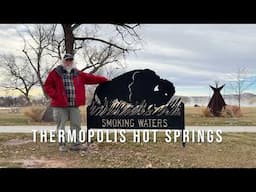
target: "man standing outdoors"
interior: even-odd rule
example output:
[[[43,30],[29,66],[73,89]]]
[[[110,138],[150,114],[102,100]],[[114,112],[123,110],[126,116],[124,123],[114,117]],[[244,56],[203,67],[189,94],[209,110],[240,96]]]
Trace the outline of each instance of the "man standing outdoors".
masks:
[[[44,89],[47,94],[51,99],[51,105],[53,109],[54,116],[57,123],[57,131],[61,130],[65,131],[65,124],[67,120],[70,120],[70,126],[71,132],[76,131],[76,142],[71,144],[70,150],[82,150],[86,149],[86,146],[80,143],[78,139],[79,132],[81,129],[81,117],[80,112],[78,107],[86,104],[85,84],[99,84],[103,83],[109,80],[102,76],[98,76],[82,72],[77,69],[76,68],[73,61],[74,58],[72,54],[67,53],[63,58],[63,63],[50,72],[46,80],[44,85]],[[64,152],[68,150],[65,142],[59,142],[59,151]]]

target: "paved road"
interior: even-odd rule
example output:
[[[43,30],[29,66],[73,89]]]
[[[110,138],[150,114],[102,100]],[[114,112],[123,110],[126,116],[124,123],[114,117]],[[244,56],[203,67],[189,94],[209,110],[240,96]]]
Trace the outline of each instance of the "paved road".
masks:
[[[256,132],[256,126],[186,126],[186,129],[189,130],[215,130],[220,129],[224,132]],[[31,133],[33,129],[34,130],[51,130],[57,128],[54,126],[43,126],[36,125],[32,126],[0,126],[0,133]],[[82,126],[82,129],[86,129],[86,126]],[[66,126],[67,128],[70,126]]]

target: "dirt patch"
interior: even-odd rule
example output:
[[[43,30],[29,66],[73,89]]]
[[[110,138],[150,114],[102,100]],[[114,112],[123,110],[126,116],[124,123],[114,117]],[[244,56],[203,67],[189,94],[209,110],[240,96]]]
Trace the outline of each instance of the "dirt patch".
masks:
[[[184,149],[180,143],[168,143],[164,142],[165,134],[159,134],[159,141],[155,143],[135,143],[131,142],[123,143],[100,143],[94,142],[89,144],[88,150],[82,151],[77,151],[59,152],[57,143],[35,143],[33,142],[22,145],[4,146],[2,142],[20,144],[19,140],[23,143],[31,139],[31,134],[6,134],[0,134],[0,167],[3,168],[75,168],[256,168],[256,162],[255,158],[256,154],[256,145],[255,141],[256,133],[223,133],[223,143],[188,143]],[[131,134],[127,137],[132,138]]]
[[[27,168],[64,168],[68,167],[67,163],[65,163],[65,161],[60,159],[56,159],[52,160],[46,159],[43,157],[39,159],[33,158],[33,157],[30,159],[24,159],[12,161],[12,163],[18,164],[22,164],[21,168],[22,167]]]
[[[12,139],[5,142],[3,142],[0,144],[7,145],[12,145],[10,146],[17,145],[21,145],[33,142],[32,140],[24,139]]]
[[[23,166],[26,168],[63,168],[68,167],[65,163],[60,161],[61,160],[23,160]]]

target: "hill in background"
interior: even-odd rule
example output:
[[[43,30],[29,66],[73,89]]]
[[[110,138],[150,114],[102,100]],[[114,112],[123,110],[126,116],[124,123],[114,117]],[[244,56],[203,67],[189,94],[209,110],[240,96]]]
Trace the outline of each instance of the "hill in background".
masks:
[[[184,102],[186,106],[192,106],[196,105],[203,106],[207,106],[210,99],[210,97],[208,96],[178,96],[176,97],[181,97],[182,101]],[[241,106],[251,107],[255,107],[256,105],[256,94],[248,93],[243,93],[241,97]],[[223,95],[224,101],[225,99],[226,104],[231,105],[238,105],[237,95],[233,95],[233,94],[231,95]]]

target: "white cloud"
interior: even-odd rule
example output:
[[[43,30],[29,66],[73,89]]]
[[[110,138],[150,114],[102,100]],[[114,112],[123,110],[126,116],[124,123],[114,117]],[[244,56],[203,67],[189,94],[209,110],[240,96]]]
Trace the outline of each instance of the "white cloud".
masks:
[[[18,35],[17,30],[19,27],[19,25],[11,24],[0,24],[0,53],[4,53],[8,54],[9,53],[16,54],[20,55],[23,47],[23,41]]]
[[[208,24],[151,24],[149,25],[145,25],[143,36],[144,42],[144,49],[140,52],[138,52],[137,57],[132,56],[128,57],[127,62],[130,66],[130,68],[145,68],[145,67],[153,69],[159,74],[169,80],[175,81],[177,85],[184,88],[184,91],[188,90],[195,93],[197,89],[189,89],[186,85],[190,87],[198,85],[206,87],[205,92],[207,92],[208,84],[212,84],[216,80],[222,83],[230,81],[229,73],[235,73],[240,66],[245,66],[248,70],[251,76],[255,76],[256,72],[256,56],[255,52],[256,48],[256,25],[231,25],[227,24],[222,25]]]
[[[251,77],[255,76],[256,72],[256,24],[167,24],[145,24],[141,26],[140,33],[143,40],[143,45],[142,50],[137,52],[137,56],[131,55],[127,56],[126,62],[128,66],[126,70],[131,70],[141,68],[149,68],[153,70],[162,77],[174,82],[177,86],[177,90],[184,93],[197,94],[208,94],[208,85],[219,79],[221,84],[230,81],[230,74],[235,74],[239,66],[246,66]],[[20,53],[23,47],[23,42],[16,32],[16,30],[23,31],[24,29],[21,24],[0,24],[0,52],[7,52]],[[105,24],[97,34],[107,36],[111,30]]]
[[[160,44],[152,43],[146,47],[145,48],[144,52],[146,52],[150,54],[157,55],[161,55],[171,57],[179,57],[192,58],[192,59],[200,57],[199,56],[199,54],[195,52],[191,51],[193,50],[179,48],[164,46]]]

